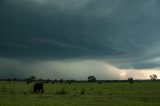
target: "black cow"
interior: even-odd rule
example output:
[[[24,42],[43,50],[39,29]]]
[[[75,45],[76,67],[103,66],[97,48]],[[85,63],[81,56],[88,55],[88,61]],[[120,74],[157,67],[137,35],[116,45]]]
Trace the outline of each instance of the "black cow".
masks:
[[[43,93],[44,92],[43,83],[44,82],[38,82],[34,84],[33,88],[33,92],[36,93]]]

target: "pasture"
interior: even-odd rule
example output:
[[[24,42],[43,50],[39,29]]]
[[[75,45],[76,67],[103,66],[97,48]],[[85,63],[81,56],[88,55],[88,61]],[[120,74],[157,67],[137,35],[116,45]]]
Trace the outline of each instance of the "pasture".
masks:
[[[15,82],[0,81],[0,106],[160,106],[160,82],[151,82],[135,83],[131,84],[126,82],[120,83],[104,83],[100,84],[96,83],[76,83],[76,82],[71,84],[65,83],[58,83],[52,84],[50,83],[44,84],[44,89],[45,89],[43,94],[33,94],[32,92],[32,88],[34,83],[27,84],[24,82],[13,81]]]

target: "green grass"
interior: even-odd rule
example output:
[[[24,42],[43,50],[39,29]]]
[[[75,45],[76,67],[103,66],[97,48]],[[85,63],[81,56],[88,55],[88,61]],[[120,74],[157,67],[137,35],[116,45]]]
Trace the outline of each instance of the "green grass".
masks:
[[[48,84],[44,84],[45,92],[42,94],[35,94],[31,93],[33,84],[27,84],[24,82],[14,82],[8,83],[10,82],[1,81],[0,84],[0,106],[160,106],[160,82],[154,82],[136,83],[132,84],[126,83],[104,83],[100,84],[96,83],[74,83],[70,84],[64,83]]]

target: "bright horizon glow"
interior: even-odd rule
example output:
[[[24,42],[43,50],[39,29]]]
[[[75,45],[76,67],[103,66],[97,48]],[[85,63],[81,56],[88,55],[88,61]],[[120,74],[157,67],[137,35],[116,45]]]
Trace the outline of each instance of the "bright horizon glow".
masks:
[[[129,69],[121,70],[120,75],[120,79],[123,79],[121,80],[126,79],[129,77],[133,77],[135,79],[142,79],[140,80],[146,79],[150,79],[150,75],[155,74],[157,75],[157,79],[160,79],[160,71],[159,73],[160,69],[159,68],[156,68],[152,69]]]

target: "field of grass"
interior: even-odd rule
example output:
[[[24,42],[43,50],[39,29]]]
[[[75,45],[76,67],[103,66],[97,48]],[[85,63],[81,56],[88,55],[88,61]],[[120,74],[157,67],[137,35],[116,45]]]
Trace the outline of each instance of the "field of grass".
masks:
[[[152,82],[136,83],[130,84],[126,82],[120,83],[104,83],[100,84],[96,83],[71,83],[73,84],[62,83],[50,84],[52,83],[44,84],[45,92],[42,94],[33,94],[32,91],[33,84],[27,84],[24,82],[9,82],[1,81],[0,84],[0,106],[160,106],[160,82]]]

